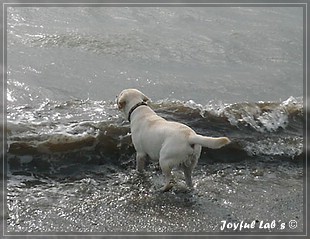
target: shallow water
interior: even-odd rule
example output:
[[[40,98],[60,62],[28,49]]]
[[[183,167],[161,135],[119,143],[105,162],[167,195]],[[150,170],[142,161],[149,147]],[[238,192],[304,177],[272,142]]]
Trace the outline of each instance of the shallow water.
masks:
[[[221,228],[222,223],[255,222],[253,228],[240,230],[248,232],[300,232],[304,231],[303,216],[303,167],[305,160],[303,132],[304,112],[303,105],[302,8],[260,7],[235,8],[185,7],[93,7],[85,8],[9,7],[7,13],[7,123],[5,129],[7,133],[7,212],[4,216],[9,233],[40,232],[52,234],[58,232],[67,233],[82,232],[97,233],[180,232],[184,233],[235,232],[232,228]],[[135,173],[135,152],[131,142],[129,124],[116,108],[115,97],[123,88],[139,88],[153,100],[149,105],[162,117],[187,124],[200,134],[212,136],[226,136],[233,140],[231,144],[219,150],[204,149],[193,176],[194,188],[191,192],[185,186],[182,173],[174,171],[177,183],[172,191],[162,194],[156,191],[164,182],[157,163],[149,164],[144,175]],[[293,229],[289,227],[291,220],[296,221],[297,227]]]
[[[133,169],[126,170],[113,167],[100,166],[85,167],[79,178],[55,179],[44,179],[33,176],[16,176],[8,181],[8,231],[13,232],[138,232],[211,232],[232,231],[228,229],[220,230],[221,221],[237,222],[257,220],[257,224],[253,231],[260,232],[267,231],[290,232],[303,231],[303,216],[300,206],[303,202],[302,188],[303,174],[300,165],[285,162],[281,165],[273,161],[267,162],[243,162],[237,163],[201,163],[194,174],[194,190],[190,192],[186,188],[181,175],[174,171],[178,183],[171,192],[162,194],[155,190],[163,184],[163,179],[156,165],[151,165],[148,171],[143,175],[138,176]],[[259,229],[261,221],[268,222],[276,220],[277,228],[267,229]],[[288,226],[289,220],[296,220],[299,227],[292,231]],[[285,230],[281,230],[279,221],[284,222],[286,226]]]

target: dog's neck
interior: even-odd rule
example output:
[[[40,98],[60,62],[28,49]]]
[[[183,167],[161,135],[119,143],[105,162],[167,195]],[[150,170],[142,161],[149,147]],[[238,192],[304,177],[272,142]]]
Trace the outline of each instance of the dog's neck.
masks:
[[[128,117],[128,121],[131,122],[131,115],[135,109],[136,109],[140,106],[147,106],[147,103],[143,101],[144,102],[140,102],[136,104],[129,110]]]

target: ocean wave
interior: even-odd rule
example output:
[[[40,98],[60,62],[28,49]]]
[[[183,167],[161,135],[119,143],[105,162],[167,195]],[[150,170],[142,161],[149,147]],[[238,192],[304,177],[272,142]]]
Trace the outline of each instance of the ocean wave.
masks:
[[[60,166],[64,163],[84,163],[95,162],[100,164],[105,163],[117,163],[122,164],[132,158],[135,152],[131,141],[129,124],[123,116],[117,110],[114,102],[81,101],[74,100],[65,102],[46,102],[35,110],[30,107],[18,107],[15,113],[13,106],[8,113],[7,131],[7,153],[10,165],[30,165],[39,161],[57,162]],[[204,106],[191,101],[184,102],[180,101],[165,100],[149,103],[151,107],[160,115],[168,120],[172,120],[184,123],[193,128],[197,133],[210,136],[220,136],[224,135],[230,137],[233,143],[217,151],[220,157],[241,159],[257,156],[278,156],[286,158],[298,158],[303,152],[303,109],[302,98],[291,97],[283,102],[268,102],[225,104],[216,104],[212,102]],[[32,114],[41,115],[37,118]],[[64,117],[69,114],[73,117]],[[16,119],[18,111],[20,116]]]
[[[267,132],[275,132],[280,129],[284,129],[296,122],[301,123],[303,116],[303,104],[302,97],[295,98],[290,96],[288,99],[282,102],[266,102],[250,103],[246,102],[242,103],[226,104],[221,103],[217,104],[211,102],[205,106],[198,104],[191,100],[186,102],[176,101],[172,102],[168,101],[163,101],[158,104],[162,107],[176,112],[183,112],[184,115],[189,114],[196,113],[196,117],[201,116],[201,118],[217,121],[228,121],[231,126],[242,127],[248,127],[262,133]]]

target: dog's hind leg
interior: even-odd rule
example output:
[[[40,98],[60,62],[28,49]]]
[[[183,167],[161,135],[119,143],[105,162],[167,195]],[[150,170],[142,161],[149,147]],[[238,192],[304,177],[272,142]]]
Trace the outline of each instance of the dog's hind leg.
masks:
[[[196,152],[195,152],[191,155],[189,155],[187,160],[183,163],[181,165],[184,173],[185,179],[185,181],[188,187],[191,188],[193,187],[192,178],[192,173],[194,169],[197,164],[198,160],[201,150],[201,146],[197,145],[193,146],[195,147]]]
[[[192,178],[192,174],[193,170],[197,163],[197,159],[195,159],[194,157],[187,160],[187,161],[182,164],[182,168],[184,173],[185,179],[185,181],[188,187],[191,188],[193,187]]]
[[[190,167],[185,166],[187,165],[183,165],[183,170],[185,178],[185,181],[188,187],[191,188],[193,187],[192,178],[191,176],[192,174],[193,169]]]
[[[172,168],[169,163],[169,160],[161,158],[160,157],[159,162],[160,166],[165,177],[165,185],[158,190],[164,192],[171,190],[170,189],[173,187],[174,181],[172,177],[172,173],[171,172]]]
[[[146,154],[142,153],[138,153],[137,151],[136,160],[136,170],[139,172],[143,172],[145,167]]]

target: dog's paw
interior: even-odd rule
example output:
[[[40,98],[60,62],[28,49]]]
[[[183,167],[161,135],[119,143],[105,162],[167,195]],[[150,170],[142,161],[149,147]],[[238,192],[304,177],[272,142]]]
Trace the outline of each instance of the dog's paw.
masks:
[[[171,180],[162,187],[157,190],[159,192],[165,192],[170,191],[175,184],[175,181],[173,180]]]

